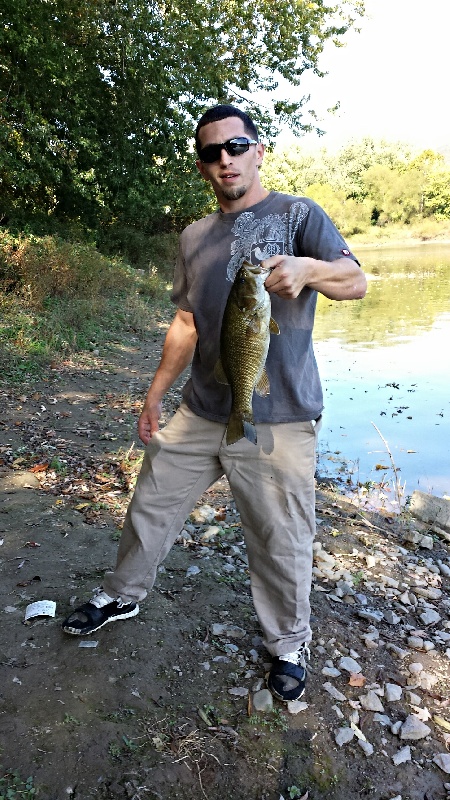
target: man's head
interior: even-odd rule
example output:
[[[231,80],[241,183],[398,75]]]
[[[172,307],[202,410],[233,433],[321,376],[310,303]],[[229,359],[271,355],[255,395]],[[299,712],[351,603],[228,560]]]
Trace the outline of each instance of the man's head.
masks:
[[[214,106],[203,115],[198,124],[196,134],[196,142],[198,157],[196,164],[203,178],[210,183],[215,193],[222,211],[240,211],[257,203],[269,194],[260,184],[259,171],[264,155],[264,145],[258,141],[257,129],[249,116],[231,105]]]
[[[243,122],[245,133],[252,139],[258,141],[259,137],[257,128],[249,115],[237,108],[231,105],[216,105],[205,112],[200,119],[197,125],[195,137],[195,143],[198,154],[201,147],[199,132],[205,125],[235,116]]]

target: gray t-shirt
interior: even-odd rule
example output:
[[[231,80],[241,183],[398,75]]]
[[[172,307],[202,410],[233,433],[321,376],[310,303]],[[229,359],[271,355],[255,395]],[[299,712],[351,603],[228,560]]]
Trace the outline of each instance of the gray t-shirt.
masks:
[[[191,377],[183,388],[183,397],[192,411],[202,417],[224,423],[228,422],[231,406],[231,389],[215,380],[214,367],[219,357],[221,323],[227,299],[237,272],[244,259],[256,264],[268,257],[279,254],[311,257],[327,261],[348,257],[356,261],[339,232],[324,211],[310,199],[271,192],[264,200],[242,212],[232,213],[216,212],[188,226],[181,234],[179,253],[175,270],[172,300],[182,310],[193,313],[198,336],[198,341],[192,363]],[[283,299],[271,293],[272,315],[280,329],[280,336],[271,335],[266,367],[270,383],[270,394],[264,397],[253,395],[254,422],[282,423],[315,419],[321,414],[323,407],[322,391],[312,343],[312,332],[318,292],[306,287],[296,299]]]

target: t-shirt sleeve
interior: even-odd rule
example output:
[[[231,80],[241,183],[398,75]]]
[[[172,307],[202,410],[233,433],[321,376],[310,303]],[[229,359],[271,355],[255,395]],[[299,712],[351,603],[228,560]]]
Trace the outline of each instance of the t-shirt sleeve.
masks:
[[[306,256],[330,262],[340,258],[350,258],[359,264],[358,259],[353,255],[344,239],[334,224],[323,209],[315,201],[308,200],[308,212],[297,228],[294,244],[295,255]]]
[[[173,288],[172,287],[171,298],[172,302],[181,310],[189,312],[194,312],[188,300],[188,286],[187,277],[181,242],[180,242],[177,259],[174,271]]]

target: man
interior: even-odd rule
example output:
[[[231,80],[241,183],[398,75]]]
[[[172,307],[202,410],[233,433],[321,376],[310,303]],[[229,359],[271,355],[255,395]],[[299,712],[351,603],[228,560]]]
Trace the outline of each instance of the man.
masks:
[[[233,106],[220,105],[209,109],[198,122],[196,137],[197,166],[204,179],[212,184],[220,210],[188,226],[181,235],[172,298],[178,308],[167,334],[160,363],[149,390],[138,424],[139,437],[148,448],[125,521],[115,571],[106,574],[100,593],[69,616],[62,625],[67,634],[90,634],[108,622],[134,616],[154,581],[157,567],[165,558],[200,495],[225,472],[241,517],[247,548],[253,598],[265,644],[274,659],[267,684],[274,695],[286,702],[303,696],[311,636],[309,599],[312,571],[312,546],[315,530],[314,479],[316,438],[323,406],[321,389],[311,341],[317,291],[334,300],[363,298],[367,282],[356,260],[326,214],[312,200],[270,192],[261,185],[259,171],[265,151],[251,118]],[[214,379],[214,368],[219,355],[221,319],[236,274],[244,259],[270,270],[265,285],[272,302],[272,315],[280,329],[280,336],[272,337],[266,366],[271,388],[268,397],[253,396],[253,409],[257,432],[257,445],[244,438],[227,446],[225,432],[231,406],[231,390]],[[163,395],[192,360],[191,377],[183,389],[183,402],[167,426],[159,431]]]

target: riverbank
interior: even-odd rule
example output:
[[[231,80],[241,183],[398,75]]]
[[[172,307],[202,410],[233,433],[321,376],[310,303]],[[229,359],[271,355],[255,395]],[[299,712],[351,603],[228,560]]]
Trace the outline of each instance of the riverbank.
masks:
[[[354,249],[384,247],[401,247],[418,246],[426,244],[439,244],[446,245],[450,244],[450,221],[440,222],[424,220],[420,223],[409,226],[389,226],[382,228],[373,227],[362,233],[347,237],[349,245]]]
[[[404,534],[412,530],[429,531],[410,518],[363,510],[348,502],[336,488],[319,482],[316,511],[318,529],[312,598],[313,639],[307,691],[301,702],[289,708],[278,702],[264,711],[254,709],[270,662],[252,606],[242,528],[227,482],[219,481],[202,498],[160,571],[155,588],[133,620],[118,622],[81,641],[61,633],[61,621],[75,605],[86,600],[115,560],[120,529],[143,451],[136,436],[136,421],[147,386],[160,355],[165,330],[163,325],[141,342],[132,333],[91,353],[54,363],[44,380],[24,380],[19,388],[3,387],[1,417],[0,616],[2,620],[1,659],[4,671],[0,702],[3,735],[0,778],[0,793],[14,800],[27,796],[24,785],[37,788],[41,800],[106,800],[158,798],[162,800],[276,800],[308,796],[311,800],[384,800],[399,795],[410,800],[445,796],[444,784],[450,779],[447,748],[449,667],[450,556],[447,543],[435,538],[432,551],[408,542]],[[39,599],[56,602],[56,615],[24,621],[26,607]],[[164,423],[180,400],[179,384],[164,398]]]

